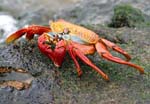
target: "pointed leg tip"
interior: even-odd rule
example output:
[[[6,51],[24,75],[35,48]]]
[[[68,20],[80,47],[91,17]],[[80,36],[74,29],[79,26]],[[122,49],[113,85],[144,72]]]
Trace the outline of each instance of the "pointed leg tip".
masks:
[[[104,78],[104,79],[109,82],[110,80],[108,76],[106,75],[102,77]]]
[[[127,62],[131,60],[131,56],[127,56],[126,59]]]
[[[140,72],[141,76],[143,74],[145,74],[144,70]]]
[[[56,63],[53,64],[58,68],[61,66]]]
[[[81,77],[83,72],[82,71],[78,71],[78,77]]]
[[[137,65],[135,65],[135,67],[140,73],[141,74],[145,74],[145,72],[143,68]]]
[[[119,52],[125,56],[127,62],[131,60],[131,56],[126,52]]]
[[[81,79],[82,75],[78,75],[78,78]]]

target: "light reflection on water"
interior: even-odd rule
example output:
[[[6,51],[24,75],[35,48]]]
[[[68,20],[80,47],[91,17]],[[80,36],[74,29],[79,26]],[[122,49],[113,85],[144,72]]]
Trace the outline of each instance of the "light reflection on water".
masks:
[[[4,42],[4,41],[8,35],[12,33],[12,32],[17,30],[17,27],[16,26],[17,22],[12,16],[8,15],[0,15],[0,43]]]

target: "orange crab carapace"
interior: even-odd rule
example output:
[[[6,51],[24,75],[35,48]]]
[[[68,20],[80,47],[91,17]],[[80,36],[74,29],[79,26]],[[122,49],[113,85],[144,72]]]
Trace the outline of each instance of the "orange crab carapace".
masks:
[[[68,52],[72,59],[76,67],[77,72],[79,77],[80,76],[82,75],[82,71],[79,64],[77,60],[77,58],[81,59],[83,62],[91,67],[101,75],[105,80],[109,80],[109,77],[99,68],[90,61],[86,56],[88,54],[92,54],[96,52],[97,51],[99,55],[103,58],[116,63],[127,65],[133,67],[139,71],[142,75],[144,73],[144,69],[141,67],[130,62],[128,61],[131,59],[130,55],[118,46],[115,44],[101,37],[92,31],[85,28],[68,22],[64,20],[57,20],[59,21],[52,22],[50,23],[50,27],[35,25],[31,25],[27,27],[25,27],[17,31],[11,35],[6,39],[6,42],[9,43],[21,37],[21,36],[25,34],[27,39],[30,40],[34,37],[34,33],[35,34],[41,35],[38,38],[38,46],[41,52],[50,58],[54,63],[57,67],[61,66],[65,56],[66,52]],[[124,60],[118,57],[113,56],[109,51],[108,48],[110,48],[115,51],[125,56],[126,60]]]

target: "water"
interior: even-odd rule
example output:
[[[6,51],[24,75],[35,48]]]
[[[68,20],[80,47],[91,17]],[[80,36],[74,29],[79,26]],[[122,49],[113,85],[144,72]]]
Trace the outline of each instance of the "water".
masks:
[[[18,21],[15,19],[10,15],[3,14],[1,15],[0,16],[0,43],[4,42],[7,36],[12,33],[12,32],[17,30],[18,29],[16,25]]]

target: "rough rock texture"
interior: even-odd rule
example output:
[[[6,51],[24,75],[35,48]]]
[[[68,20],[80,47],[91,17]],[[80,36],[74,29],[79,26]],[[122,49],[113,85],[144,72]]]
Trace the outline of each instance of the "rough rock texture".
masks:
[[[4,67],[22,68],[30,73],[34,79],[29,89],[24,89],[26,90],[19,91],[11,87],[2,87],[0,90],[1,97],[0,98],[0,104],[11,104],[9,103],[17,104],[15,103],[22,104],[26,104],[30,103],[35,104],[49,104],[53,101],[53,97],[51,92],[51,88],[54,84],[54,80],[55,78],[52,73],[54,73],[52,69],[53,69],[51,63],[47,58],[40,54],[39,49],[38,51],[37,46],[35,47],[33,46],[37,43],[31,44],[26,44],[22,42],[19,43],[15,45],[12,44],[4,47],[0,49],[1,53],[0,54],[0,65]],[[14,79],[15,75],[14,77],[10,75],[9,79],[10,78]],[[44,62],[47,60],[47,63]],[[2,79],[1,77],[1,81],[3,81]],[[20,76],[21,77],[20,79],[22,79],[22,77]],[[7,80],[6,77],[5,80]],[[17,78],[18,79],[19,81],[19,78]]]
[[[85,104],[83,103],[92,104],[90,103],[99,104],[106,104],[111,103],[115,104],[122,103],[126,103],[149,104],[150,102],[149,98],[150,78],[149,79],[150,73],[149,69],[150,65],[149,62],[150,57],[149,50],[150,44],[149,40],[150,36],[149,33],[149,29],[130,29],[126,28],[114,29],[103,27],[102,26],[100,30],[96,30],[99,28],[94,27],[95,31],[100,33],[101,31],[101,36],[118,43],[127,51],[133,56],[132,61],[137,64],[141,65],[145,70],[146,75],[140,75],[135,69],[122,65],[117,64],[100,59],[98,54],[96,54],[90,58],[95,64],[106,72],[111,78],[111,82],[108,83],[103,80],[96,72],[91,70],[88,66],[81,64],[82,62],[80,60],[81,67],[84,73],[80,80],[77,75],[74,65],[68,56],[66,58],[64,63],[61,68],[57,69],[49,59],[40,53],[34,40],[32,43],[28,43],[22,40],[14,45],[13,44],[1,47],[0,50],[0,58],[1,66],[21,67],[30,73],[34,78],[34,79],[30,88],[20,91],[16,91],[18,90],[8,87],[0,88],[0,104],[8,104],[11,102],[13,103],[26,104],[30,103],[35,104],[60,104],[64,104],[68,103],[75,104]],[[113,52],[114,55],[120,56],[120,55]]]

